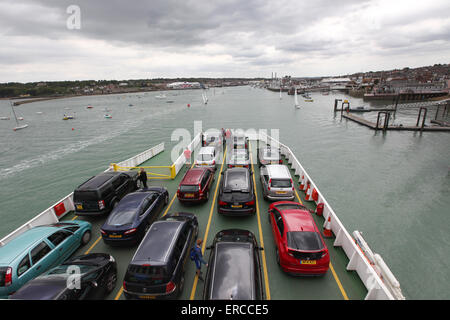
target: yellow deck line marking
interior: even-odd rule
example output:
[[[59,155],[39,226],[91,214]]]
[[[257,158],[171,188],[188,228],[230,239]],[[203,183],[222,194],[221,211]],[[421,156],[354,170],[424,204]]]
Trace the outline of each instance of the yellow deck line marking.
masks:
[[[102,237],[100,236],[91,246],[85,253],[86,254],[88,254],[96,245],[101,239]]]
[[[258,226],[260,241],[261,247],[265,248],[264,247],[263,235],[262,231],[260,215],[259,207],[258,202],[258,195],[256,186],[255,173],[253,163],[252,153],[250,151],[250,157],[253,174],[252,177],[253,177],[253,181],[256,201],[256,207]],[[261,253],[263,262],[263,270],[265,283],[266,293],[266,298],[267,300],[271,300],[270,290],[269,286],[268,275],[266,260],[265,253],[264,249]],[[249,142],[249,150],[251,150],[250,140]]]
[[[73,221],[74,220],[78,218],[78,216],[74,216],[71,220]]]
[[[224,155],[221,167],[217,181],[217,183],[209,215],[208,221],[203,240],[202,250],[202,254],[204,254],[205,249],[208,235],[212,218],[212,215],[215,204],[215,202],[217,195],[218,188],[220,184],[221,176],[221,172],[223,171],[223,167],[225,162],[227,147],[227,145],[225,148]],[[193,286],[191,291],[190,300],[194,300],[195,296],[196,289],[198,281],[198,275],[196,274],[194,278],[194,281]]]
[[[115,298],[114,299],[114,300],[118,300],[121,296],[123,292],[123,286],[122,286],[119,291]]]
[[[334,278],[341,292],[341,293],[345,300],[349,300],[349,299],[344,288],[343,287],[341,282],[336,272],[335,271],[330,258],[330,264],[329,262],[330,269],[332,272]],[[303,204],[297,192],[297,190],[295,190],[295,193],[297,198],[300,203],[300,204],[304,205]]]
[[[331,262],[331,260],[329,264],[329,265],[333,275],[340,290],[345,300],[349,300],[349,299],[338,277]]]

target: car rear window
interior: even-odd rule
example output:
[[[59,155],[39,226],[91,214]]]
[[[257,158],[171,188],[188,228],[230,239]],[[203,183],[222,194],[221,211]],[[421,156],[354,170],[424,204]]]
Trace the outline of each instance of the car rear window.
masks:
[[[246,171],[236,171],[228,170],[230,171],[226,171],[226,177],[225,181],[224,190],[225,192],[238,191],[248,191],[249,189],[249,180],[247,174],[249,173]]]
[[[74,200],[75,202],[82,201],[97,201],[99,197],[98,198],[98,193],[94,191],[75,191],[74,194]]]
[[[287,203],[285,204],[277,204],[275,205],[277,209],[282,210],[301,209],[306,210],[306,207],[302,205],[298,204]]]
[[[271,182],[271,187],[276,188],[288,188],[292,187],[290,179],[272,179]]]
[[[199,186],[197,185],[181,185],[180,188],[180,192],[195,192],[199,191]]]
[[[199,154],[198,159],[198,160],[203,161],[209,161],[213,160],[213,156],[210,154]]]
[[[130,210],[126,210],[116,211],[109,215],[108,219],[107,220],[107,224],[110,225],[120,226],[131,223],[133,222],[135,217],[137,213],[136,209],[132,209]]]
[[[318,233],[314,232],[300,231],[294,232],[287,232],[287,237],[288,247],[292,249],[298,250],[311,251],[318,251],[323,249],[323,244]]]
[[[164,266],[130,265],[128,268],[127,273],[125,279],[126,282],[140,283],[142,282],[148,285],[156,285],[161,284],[165,282],[168,276],[167,268]]]

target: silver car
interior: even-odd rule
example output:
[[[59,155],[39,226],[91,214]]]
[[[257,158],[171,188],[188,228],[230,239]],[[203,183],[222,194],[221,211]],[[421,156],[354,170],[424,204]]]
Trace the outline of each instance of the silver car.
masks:
[[[227,157],[227,164],[229,168],[236,167],[242,167],[249,168],[250,166],[249,152],[248,149],[232,149],[229,154],[229,157]]]
[[[262,185],[263,195],[264,199],[274,201],[278,201],[287,200],[292,201],[295,197],[294,188],[294,184],[289,170],[287,166],[278,164],[263,166],[260,169],[260,177]]]
[[[219,157],[219,153],[216,149],[215,147],[202,147],[199,151],[195,164],[196,167],[207,167],[211,168],[215,170],[218,162]]]
[[[282,162],[281,153],[279,148],[273,148],[269,146],[261,148],[260,148],[257,155],[258,159],[259,166],[263,165],[276,164],[282,164]]]

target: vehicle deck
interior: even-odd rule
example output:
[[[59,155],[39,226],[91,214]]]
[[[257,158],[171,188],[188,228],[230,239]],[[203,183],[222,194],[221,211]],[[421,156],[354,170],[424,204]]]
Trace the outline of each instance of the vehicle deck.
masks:
[[[148,180],[148,186],[165,186],[169,191],[170,202],[162,213],[182,211],[195,213],[199,221],[199,237],[204,240],[204,247],[209,246],[218,231],[230,228],[240,228],[252,231],[258,240],[259,245],[265,248],[261,253],[261,263],[266,299],[283,300],[362,300],[367,295],[367,290],[355,271],[347,271],[346,267],[349,260],[341,248],[333,246],[334,238],[324,238],[330,254],[330,270],[322,277],[296,277],[285,274],[276,263],[275,252],[275,245],[267,214],[270,202],[263,200],[258,165],[253,165],[253,182],[256,186],[257,206],[257,212],[254,216],[246,217],[230,217],[219,215],[217,211],[217,203],[218,183],[221,178],[220,172],[226,169],[225,165],[221,164],[215,174],[215,180],[211,188],[209,201],[201,204],[181,204],[176,197],[176,190],[184,174],[190,166],[186,164],[174,180],[152,179]],[[82,254],[92,252],[104,252],[109,253],[115,257],[118,267],[118,281],[115,289],[106,299],[124,299],[122,284],[126,269],[133,256],[137,246],[129,247],[112,247],[105,245],[101,238],[99,229],[107,217],[79,217],[70,212],[62,220],[82,219],[92,223],[92,237],[89,243],[79,249],[75,254]],[[185,284],[180,299],[189,299],[202,300],[203,282],[197,279],[195,275],[195,264],[188,259],[185,277]],[[157,155],[141,165],[167,165],[170,161],[170,152],[166,151]],[[315,209],[315,203],[304,201],[305,192],[299,190],[298,179],[294,179],[297,193],[296,201],[303,203],[308,209]],[[316,223],[321,231],[324,222],[323,218],[313,214]],[[256,153],[249,152],[252,162],[256,163]],[[204,259],[208,262],[209,252],[207,249],[204,253]],[[206,267],[202,266],[203,275],[206,275]],[[258,142],[250,141],[250,146]],[[283,158],[284,164],[288,165],[287,161]],[[290,170],[293,178],[294,171]]]

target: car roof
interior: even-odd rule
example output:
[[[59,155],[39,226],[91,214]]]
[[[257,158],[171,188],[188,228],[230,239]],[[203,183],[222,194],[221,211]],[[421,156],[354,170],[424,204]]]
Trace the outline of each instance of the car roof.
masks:
[[[270,176],[272,176],[276,178],[291,178],[289,170],[286,165],[276,164],[271,164],[273,165],[268,165],[266,166],[267,172]]]
[[[137,265],[144,262],[149,263],[153,263],[155,262],[161,264],[166,263],[175,240],[182,227],[186,223],[185,221],[175,220],[166,221],[157,221],[153,223],[139,246],[132,260],[132,265],[134,261]]]
[[[202,177],[205,171],[210,169],[199,167],[195,167],[190,169],[186,172],[186,173],[181,182],[180,185],[187,184],[198,184],[200,180],[200,177]]]
[[[0,248],[0,264],[8,264],[15,260],[19,256],[26,251],[35,244],[39,243],[45,238],[51,235],[51,234],[59,229],[58,227],[45,225],[47,226],[41,226],[35,227],[24,232],[13,239]]]
[[[80,185],[80,186],[76,189],[80,191],[83,190],[89,190],[96,189],[114,177],[120,174],[120,172],[110,171],[108,172],[104,172],[91,178],[87,181]]]
[[[255,282],[254,265],[254,252],[252,243],[248,242],[218,242],[216,246],[214,267],[214,271],[212,275],[210,297],[213,299],[254,299],[255,295],[254,280]]]
[[[317,231],[314,221],[311,215],[308,211],[300,209],[288,209],[284,210],[280,210],[284,219],[288,232],[301,231],[309,231],[313,232]]]
[[[126,195],[120,200],[119,204],[121,207],[124,206],[133,207],[137,208],[145,198],[152,194],[157,194],[157,192],[151,191],[144,192],[140,191],[136,192],[130,193]]]
[[[58,278],[36,278],[28,282],[13,295],[9,298],[14,299],[18,299],[33,300],[37,299],[44,300],[51,300],[55,298],[67,288],[67,279],[62,277]]]

